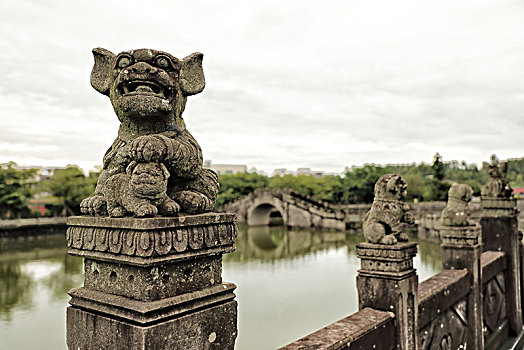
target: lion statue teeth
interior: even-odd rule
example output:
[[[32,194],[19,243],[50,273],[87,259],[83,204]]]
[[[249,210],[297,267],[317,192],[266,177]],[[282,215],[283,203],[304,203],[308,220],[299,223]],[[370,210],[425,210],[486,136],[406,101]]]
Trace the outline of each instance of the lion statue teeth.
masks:
[[[119,216],[129,214],[140,217],[158,214],[172,216],[179,212],[191,214],[213,211],[219,187],[218,178],[214,171],[203,168],[203,160],[200,146],[186,128],[182,116],[188,97],[204,90],[205,82],[202,66],[203,54],[195,53],[181,60],[166,52],[148,49],[124,51],[117,55],[97,47],[93,52],[95,62],[91,75],[91,84],[98,92],[109,97],[120,123],[117,137],[103,158],[103,166],[94,195],[81,201],[81,211],[85,214]],[[137,170],[153,180],[149,185],[136,183]],[[160,194],[161,200],[155,196],[147,198],[139,193],[148,186]]]
[[[390,245],[395,244],[400,241],[407,241],[408,237],[403,231],[404,224],[414,224],[413,216],[409,212],[409,206],[401,200],[406,196],[407,185],[400,175],[392,174],[387,174],[380,177],[377,181],[374,188],[375,196],[371,209],[366,215],[363,225],[363,230],[366,240],[371,243]]]

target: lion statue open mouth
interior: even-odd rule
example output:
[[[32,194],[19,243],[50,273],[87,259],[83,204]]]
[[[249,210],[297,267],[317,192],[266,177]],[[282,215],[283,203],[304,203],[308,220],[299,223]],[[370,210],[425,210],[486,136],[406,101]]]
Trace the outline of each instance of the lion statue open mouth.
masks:
[[[204,89],[205,81],[202,66],[203,54],[195,53],[181,60],[163,51],[144,49],[125,51],[117,55],[101,48],[95,48],[93,52],[95,62],[91,75],[91,84],[99,92],[109,97],[118,118],[121,122],[117,137],[105,155],[103,166],[94,195],[82,201],[81,208],[83,214],[121,216],[122,210],[108,210],[108,208],[121,207],[114,200],[126,198],[127,208],[137,207],[128,200],[137,197],[129,194],[114,194],[115,178],[129,186],[116,186],[129,189],[133,173],[125,172],[133,161],[133,169],[142,169],[141,163],[158,163],[165,167],[167,174],[164,178],[152,175],[149,179],[158,179],[158,183],[142,184],[165,192],[167,197],[160,202],[169,204],[167,209],[156,199],[151,199],[150,204],[161,209],[160,215],[176,215],[179,211],[192,214],[210,211],[214,208],[219,186],[217,174],[209,169],[204,169],[201,149],[196,141],[186,128],[182,116],[188,96],[200,93]],[[158,212],[152,209],[147,211],[123,210],[136,216],[152,216]],[[157,168],[153,165],[145,167],[152,171]]]

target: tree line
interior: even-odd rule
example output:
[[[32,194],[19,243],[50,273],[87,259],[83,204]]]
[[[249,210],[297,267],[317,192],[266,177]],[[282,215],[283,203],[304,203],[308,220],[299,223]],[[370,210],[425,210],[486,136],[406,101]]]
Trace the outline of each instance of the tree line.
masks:
[[[427,164],[379,165],[369,164],[359,167],[354,166],[347,169],[343,176],[328,176],[317,177],[309,175],[287,175],[270,177],[254,173],[241,173],[219,176],[221,186],[217,204],[219,206],[235,200],[252,192],[259,188],[288,189],[308,195],[330,203],[337,204],[371,203],[374,197],[374,185],[377,179],[384,174],[393,173],[401,175],[408,185],[407,201],[447,201],[447,193],[452,183],[457,182],[470,185],[473,189],[476,196],[480,196],[481,186],[487,182],[487,173],[475,164],[471,164],[456,161],[444,162],[437,152],[432,164]],[[508,160],[508,179],[513,187],[524,187],[524,158]]]
[[[446,200],[448,189],[454,181],[470,185],[476,195],[480,195],[481,186],[487,182],[487,173],[476,165],[456,161],[444,162],[437,153],[432,164],[377,165],[369,164],[359,167],[354,166],[347,169],[343,176],[330,175],[319,177],[308,175],[287,175],[270,177],[248,172],[219,176],[221,186],[217,202],[217,206],[233,201],[260,188],[289,189],[334,204],[363,203],[372,203],[374,195],[373,190],[376,180],[381,176],[388,173],[400,174],[408,184],[407,201],[423,201]],[[63,169],[55,169],[50,177],[39,179],[38,169],[19,169],[13,161],[0,166],[0,219],[11,219],[37,216],[42,215],[29,208],[36,205],[45,206],[45,216],[57,216],[80,215],[80,201],[93,194],[99,172],[90,172],[87,176],[78,166],[70,165]],[[513,187],[524,187],[524,158],[508,160],[508,179]]]

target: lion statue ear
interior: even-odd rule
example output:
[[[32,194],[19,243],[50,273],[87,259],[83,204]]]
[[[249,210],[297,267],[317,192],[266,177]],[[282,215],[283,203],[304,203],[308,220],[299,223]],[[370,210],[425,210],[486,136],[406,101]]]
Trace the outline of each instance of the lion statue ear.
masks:
[[[179,82],[180,82],[180,87],[183,93],[187,96],[197,94],[204,90],[205,84],[205,79],[203,70],[202,66],[203,54],[201,53],[194,53],[184,58],[181,62],[181,66]]]
[[[103,94],[108,96],[111,82],[111,65],[115,55],[111,52],[105,49],[101,48],[96,48],[92,50],[95,62],[91,74],[91,84],[94,89]]]

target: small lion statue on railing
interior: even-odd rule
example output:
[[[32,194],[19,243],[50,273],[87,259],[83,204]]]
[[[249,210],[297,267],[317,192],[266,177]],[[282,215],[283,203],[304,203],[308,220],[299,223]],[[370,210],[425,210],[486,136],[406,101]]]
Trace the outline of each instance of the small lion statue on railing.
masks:
[[[483,186],[481,190],[481,194],[483,197],[500,198],[513,198],[513,190],[510,185],[506,177],[507,172],[508,168],[508,163],[505,161],[500,163],[498,159],[493,153],[490,158],[490,163],[484,162],[483,165],[483,169],[487,170],[489,178],[487,183]]]
[[[448,202],[441,214],[441,224],[444,226],[468,226],[473,224],[469,219],[469,215],[468,204],[471,200],[473,195],[473,190],[470,186],[465,184],[453,183],[448,192]]]
[[[409,212],[409,206],[401,200],[407,195],[407,185],[401,176],[394,174],[387,174],[380,177],[377,181],[374,188],[375,196],[371,209],[366,215],[363,226],[364,235],[368,242],[378,244],[383,244],[390,245],[395,244],[399,241],[407,241],[408,237],[403,231],[404,224],[414,224],[413,216]]]

